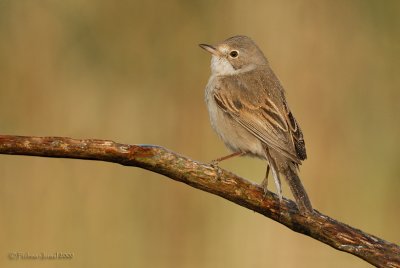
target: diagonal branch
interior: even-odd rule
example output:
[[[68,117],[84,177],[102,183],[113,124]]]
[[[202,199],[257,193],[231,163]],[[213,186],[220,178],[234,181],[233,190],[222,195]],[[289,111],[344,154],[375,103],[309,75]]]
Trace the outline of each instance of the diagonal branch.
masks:
[[[283,198],[282,204],[274,193],[268,193],[264,198],[264,193],[261,187],[220,168],[192,160],[159,146],[147,145],[127,145],[105,140],[87,139],[75,139],[59,137],[36,137],[0,135],[0,154],[23,155],[46,157],[68,158],[103,161],[117,163],[127,166],[133,166],[143,168],[166,176],[172,179],[213,194],[218,195],[239,205],[255,211],[284,225],[296,232],[309,236],[339,250],[350,253],[378,267],[400,267],[400,247],[396,245],[335,220],[316,211],[313,215],[305,216],[300,214],[294,202]]]

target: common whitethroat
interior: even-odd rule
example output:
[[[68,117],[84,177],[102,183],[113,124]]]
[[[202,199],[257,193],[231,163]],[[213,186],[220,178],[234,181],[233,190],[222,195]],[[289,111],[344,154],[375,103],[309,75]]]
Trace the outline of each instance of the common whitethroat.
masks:
[[[289,185],[301,213],[308,214],[313,212],[311,203],[298,175],[298,170],[300,163],[307,158],[303,134],[287,103],[284,90],[279,80],[272,70],[267,59],[252,39],[246,36],[233,36],[216,45],[199,44],[200,47],[211,53],[211,75],[205,90],[205,98],[212,127],[226,145],[233,153],[227,156],[216,159],[212,163],[217,164],[221,161],[235,156],[244,155],[254,156],[268,161],[266,176],[261,184],[266,194],[267,190],[268,175],[270,169],[275,182],[279,198],[282,201],[282,191],[280,175],[284,175]]]

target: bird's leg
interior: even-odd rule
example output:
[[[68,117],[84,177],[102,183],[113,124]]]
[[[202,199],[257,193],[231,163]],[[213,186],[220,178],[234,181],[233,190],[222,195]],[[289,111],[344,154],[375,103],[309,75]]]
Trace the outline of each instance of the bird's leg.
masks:
[[[242,152],[238,151],[240,152],[235,152],[229,155],[215,159],[211,161],[211,165],[214,166],[218,166],[218,164],[222,161],[238,156],[241,156],[245,154],[246,153]]]
[[[282,202],[282,190],[280,178],[279,173],[275,159],[271,156],[269,149],[266,146],[265,155],[272,172],[272,176],[274,179],[280,203]],[[264,180],[261,185],[263,186],[264,190],[264,194],[268,191],[266,187],[267,182]],[[269,168],[267,168],[267,172],[269,172]]]
[[[268,179],[270,168],[269,164],[267,164],[266,174],[264,179],[261,184],[262,187],[264,191],[264,198],[268,190],[267,187],[268,189],[267,185],[268,187]]]
[[[212,166],[217,169],[217,179],[219,179],[222,172],[218,165],[220,162],[234,157],[244,155],[245,153],[239,151],[223,157],[221,157],[211,161],[211,166]]]

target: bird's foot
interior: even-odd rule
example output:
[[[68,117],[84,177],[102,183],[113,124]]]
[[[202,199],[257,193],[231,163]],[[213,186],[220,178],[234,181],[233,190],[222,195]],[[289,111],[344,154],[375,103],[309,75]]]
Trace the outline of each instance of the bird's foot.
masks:
[[[267,187],[268,185],[268,179],[266,178],[262,181],[261,186],[262,188],[264,193],[263,196],[265,198],[268,192],[269,192]]]
[[[211,161],[210,164],[211,166],[215,168],[219,168],[219,166],[218,166],[220,161],[217,159],[215,159]]]
[[[221,162],[217,159],[210,161],[210,166],[213,167],[216,172],[216,180],[220,180],[220,179],[222,175],[222,170],[219,166],[219,162]]]

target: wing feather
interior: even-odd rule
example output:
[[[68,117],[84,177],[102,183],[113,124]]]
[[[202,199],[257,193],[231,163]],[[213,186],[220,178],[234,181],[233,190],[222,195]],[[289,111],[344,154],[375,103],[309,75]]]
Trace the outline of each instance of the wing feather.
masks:
[[[288,110],[282,87],[275,82],[271,84],[272,79],[268,78],[268,73],[262,71],[254,75],[242,74],[240,77],[236,76],[227,76],[220,79],[219,85],[214,92],[214,98],[219,108],[230,115],[233,119],[268,146],[290,159],[297,164],[306,157],[303,135],[297,123],[289,109]]]

